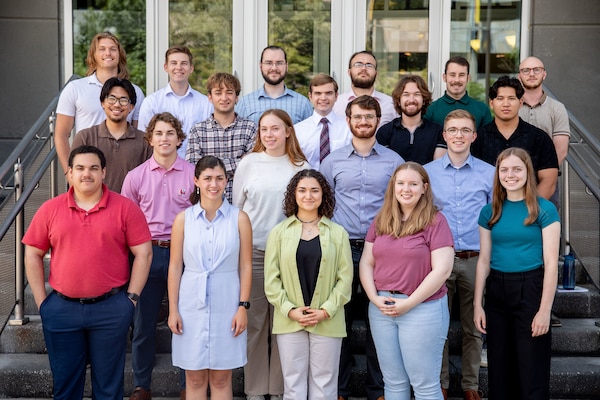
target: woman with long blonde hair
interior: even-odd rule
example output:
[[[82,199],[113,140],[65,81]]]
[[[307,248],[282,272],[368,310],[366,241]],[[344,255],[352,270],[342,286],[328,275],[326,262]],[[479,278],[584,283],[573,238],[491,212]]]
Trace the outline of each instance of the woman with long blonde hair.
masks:
[[[474,321],[478,330],[487,335],[489,384],[489,399],[549,399],[549,389],[551,345],[550,325],[551,311],[557,282],[558,252],[560,237],[560,224],[557,210],[551,202],[537,195],[535,174],[529,153],[520,148],[509,148],[500,153],[497,159],[492,203],[483,207],[479,216],[480,250],[477,266],[474,300]]]
[[[273,307],[268,303],[264,289],[264,261],[267,238],[271,229],[285,218],[282,207],[286,188],[291,178],[299,171],[310,167],[298,143],[291,118],[285,111],[278,109],[271,109],[264,112],[260,118],[258,128],[259,134],[253,151],[242,158],[236,170],[234,177],[232,195],[233,204],[247,213],[253,225],[252,288],[248,313],[248,362],[244,369],[244,382],[247,398],[253,400],[264,400],[264,394],[270,394],[272,399],[280,399],[284,391],[283,379],[276,337],[271,337],[273,316]]]
[[[388,184],[382,208],[368,231],[359,268],[361,283],[370,301],[368,313],[377,354],[383,375],[386,400],[410,400],[412,386],[416,399],[438,400],[442,398],[440,376],[443,349],[448,330],[449,320],[445,282],[452,270],[454,257],[453,238],[445,217],[435,208],[429,178],[424,168],[416,162],[406,162],[397,168]]]

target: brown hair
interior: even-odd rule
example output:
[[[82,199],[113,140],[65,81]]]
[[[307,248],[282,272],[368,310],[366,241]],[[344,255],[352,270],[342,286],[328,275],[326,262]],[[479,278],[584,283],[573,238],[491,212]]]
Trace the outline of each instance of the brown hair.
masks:
[[[152,139],[153,133],[157,122],[161,121],[170,124],[175,130],[177,134],[178,139],[183,141],[186,136],[182,129],[182,125],[180,121],[174,116],[168,112],[162,112],[154,115],[148,124],[145,131],[145,138],[148,143],[150,143]],[[181,143],[176,147],[180,149]]]
[[[319,86],[324,85],[332,82],[335,93],[337,94],[338,90],[339,90],[338,85],[334,78],[329,75],[323,73],[319,73],[312,78],[309,84],[309,92],[312,93],[312,90],[314,86]]]
[[[382,207],[376,217],[376,231],[378,235],[390,235],[397,238],[414,234],[423,230],[433,222],[437,213],[437,209],[433,202],[433,195],[429,177],[425,169],[418,163],[409,161],[398,166],[389,181],[384,197],[384,202]],[[402,221],[403,213],[400,205],[395,195],[395,191],[396,175],[403,170],[414,170],[419,174],[425,186],[425,192],[413,209],[406,221]]]
[[[129,79],[130,75],[127,66],[126,53],[120,42],[116,36],[109,32],[102,32],[95,35],[91,41],[91,42],[86,59],[86,63],[87,67],[86,76],[92,75],[97,69],[96,61],[94,56],[98,46],[99,41],[102,39],[111,39],[117,46],[119,54],[118,74],[118,78],[125,79]]]
[[[353,105],[357,105],[360,108],[364,110],[374,110],[378,119],[381,117],[381,108],[377,100],[371,96],[367,95],[363,95],[353,99],[347,104],[345,112],[346,116],[349,118],[353,115],[351,110]]]
[[[470,72],[470,65],[467,59],[461,56],[455,56],[453,57],[452,57],[446,62],[444,70],[444,75],[445,73],[446,75],[449,64],[453,63],[462,66],[467,67],[467,74],[471,73]]]
[[[312,169],[306,169],[298,172],[292,177],[288,185],[284,196],[283,207],[285,216],[288,217],[292,215],[296,215],[298,211],[298,205],[296,201],[296,190],[300,181],[305,178],[312,178],[316,179],[320,186],[322,191],[322,201],[318,208],[318,212],[319,216],[324,216],[328,218],[332,218],[335,206],[335,197],[331,188],[331,187],[325,178],[319,171]]]
[[[218,72],[211,75],[208,79],[206,85],[207,93],[211,93],[212,89],[218,89],[222,87],[234,90],[237,97],[241,91],[241,84],[238,78],[231,74],[222,72]]]
[[[502,213],[502,209],[504,201],[507,197],[506,189],[500,184],[499,171],[501,162],[510,156],[516,156],[525,164],[527,171],[527,181],[523,189],[525,202],[528,212],[528,216],[523,223],[526,225],[534,224],[538,216],[539,208],[537,200],[537,185],[536,178],[531,158],[525,149],[516,147],[512,147],[501,152],[498,156],[496,162],[496,167],[492,200],[492,214],[488,224],[490,228],[499,221]]]
[[[198,160],[195,166],[195,170],[194,175],[196,179],[200,178],[201,173],[206,169],[222,168],[227,177],[225,166],[223,162],[220,158],[210,155],[208,155],[203,157]],[[189,198],[191,204],[194,205],[200,201],[200,197],[199,190],[196,185],[194,189]]]
[[[171,54],[182,53],[186,54],[188,56],[190,64],[193,64],[193,56],[191,52],[188,47],[181,45],[174,45],[176,46],[172,46],[168,49],[167,50],[165,54],[165,64],[168,64],[168,59]]]
[[[282,121],[286,127],[286,131],[290,135],[286,138],[285,149],[291,163],[299,167],[303,162],[307,161],[297,139],[292,121],[289,115],[284,111],[280,109],[268,109],[260,117],[258,125],[259,136],[252,151],[255,152],[261,152],[265,151],[265,147],[260,137],[260,128],[263,118],[268,115],[273,115]]]
[[[426,111],[432,100],[432,96],[428,88],[427,84],[423,78],[417,75],[406,75],[400,79],[398,83],[394,89],[392,93],[393,103],[394,101],[394,107],[401,116],[401,109],[399,103],[401,97],[406,85],[410,82],[415,83],[421,93],[423,100],[423,104],[421,112],[421,115],[425,115]]]
[[[473,122],[473,124],[476,128],[476,122],[474,116],[466,110],[462,109],[455,109],[448,113],[444,119],[444,129],[446,128],[446,124],[449,120],[456,119],[468,119]]]

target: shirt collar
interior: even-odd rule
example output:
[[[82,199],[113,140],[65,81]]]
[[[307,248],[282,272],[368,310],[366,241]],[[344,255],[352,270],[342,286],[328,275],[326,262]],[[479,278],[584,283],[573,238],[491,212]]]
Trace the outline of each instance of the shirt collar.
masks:
[[[259,88],[258,93],[258,98],[265,97],[272,99],[277,99],[288,95],[292,95],[291,92],[291,90],[287,88],[288,87],[284,85],[284,91],[282,95],[276,98],[274,98],[268,95],[265,90],[264,88],[264,84]]]
[[[472,154],[469,154],[469,155],[463,164],[457,167],[453,165],[449,157],[447,151],[441,159],[440,158],[443,167],[445,169],[449,167],[451,167],[457,169],[461,169],[466,166],[472,167],[473,163],[473,158]]]
[[[172,95],[178,97],[186,97],[191,94],[191,85],[189,85],[189,83],[185,94],[182,96],[177,95],[173,90],[169,82],[166,87],[166,95]]]
[[[175,161],[171,167],[167,170],[166,171],[176,170],[180,171],[183,170],[183,166],[181,165],[181,161],[185,162],[185,160],[184,160],[179,157],[177,157]],[[153,155],[148,161],[150,169],[152,170],[161,169],[166,170],[159,164],[158,164]]]
[[[92,212],[97,211],[101,208],[106,208],[109,194],[109,189],[103,182],[102,187],[102,195],[100,199],[96,205],[87,212]],[[67,207],[74,209],[80,209],[76,202],[74,198],[74,188],[75,187],[71,186],[68,191],[67,202]]]
[[[547,95],[544,91],[538,103],[533,105],[528,104],[525,100],[523,103],[531,108],[534,108],[543,105],[546,101],[548,96]]]

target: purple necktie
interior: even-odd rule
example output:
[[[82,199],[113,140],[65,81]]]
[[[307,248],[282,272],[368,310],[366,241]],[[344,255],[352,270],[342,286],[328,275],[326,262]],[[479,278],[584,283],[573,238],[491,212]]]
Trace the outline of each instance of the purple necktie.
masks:
[[[323,127],[320,136],[320,163],[330,152],[330,145],[329,136],[328,119],[323,117],[320,121]]]

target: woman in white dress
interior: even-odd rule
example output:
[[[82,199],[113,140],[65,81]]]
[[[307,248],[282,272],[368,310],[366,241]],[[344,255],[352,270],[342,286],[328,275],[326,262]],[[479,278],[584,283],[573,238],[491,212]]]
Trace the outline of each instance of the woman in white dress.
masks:
[[[236,170],[233,183],[233,204],[248,214],[253,228],[252,273],[252,288],[250,299],[252,306],[248,313],[248,362],[244,369],[244,388],[248,400],[263,400],[265,394],[270,394],[271,400],[282,398],[284,387],[278,348],[275,338],[271,337],[273,317],[273,307],[267,301],[264,290],[264,259],[266,243],[269,232],[275,225],[285,219],[282,205],[286,188],[291,178],[300,170],[310,168],[297,140],[291,118],[284,110],[272,109],[264,112],[259,121],[259,137],[252,152],[243,157]]]
[[[185,370],[187,396],[191,399],[207,399],[207,389],[210,385],[211,399],[232,399],[232,369],[246,365],[246,331],[252,273],[251,259],[252,249],[252,231],[249,218],[244,212],[230,205],[223,196],[227,181],[225,167],[221,160],[213,156],[205,156],[196,163],[194,182],[196,189],[189,198],[193,205],[177,215],[173,225],[171,241],[171,251],[168,280],[169,314],[168,325],[173,333],[172,344],[172,364]]]

